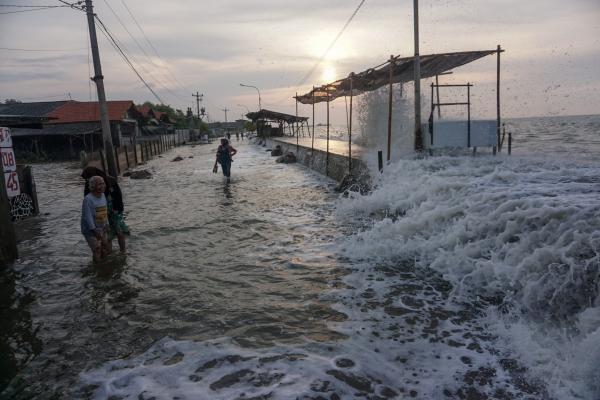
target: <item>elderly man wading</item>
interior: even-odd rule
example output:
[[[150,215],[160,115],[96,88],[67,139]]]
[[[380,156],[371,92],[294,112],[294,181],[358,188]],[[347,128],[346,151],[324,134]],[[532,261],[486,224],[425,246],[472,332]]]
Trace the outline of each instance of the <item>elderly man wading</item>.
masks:
[[[98,262],[105,258],[109,253],[109,249],[107,237],[108,227],[108,215],[107,202],[104,194],[105,188],[105,183],[103,178],[99,176],[94,176],[89,179],[89,186],[90,192],[85,196],[82,204],[81,227],[81,231],[92,251],[94,262]]]

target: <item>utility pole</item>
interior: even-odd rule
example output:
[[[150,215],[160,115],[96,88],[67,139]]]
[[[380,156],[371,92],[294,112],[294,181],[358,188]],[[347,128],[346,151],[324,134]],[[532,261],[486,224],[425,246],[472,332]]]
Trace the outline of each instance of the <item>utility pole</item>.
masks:
[[[100,110],[100,115],[104,147],[104,152],[106,157],[108,169],[108,174],[114,177],[118,177],[118,172],[115,159],[111,133],[107,106],[98,47],[93,9],[92,0],[85,0],[85,8],[87,15],[93,60],[95,77],[91,78],[96,84]]]
[[[227,111],[228,111],[230,110],[226,108],[221,110],[222,111],[224,111],[225,115],[225,122],[229,122],[227,120]]]
[[[196,98],[197,106],[197,117],[199,121],[201,120],[200,115],[200,102],[201,102],[203,98],[203,94],[199,94],[198,91],[196,94],[192,94],[192,96]]]

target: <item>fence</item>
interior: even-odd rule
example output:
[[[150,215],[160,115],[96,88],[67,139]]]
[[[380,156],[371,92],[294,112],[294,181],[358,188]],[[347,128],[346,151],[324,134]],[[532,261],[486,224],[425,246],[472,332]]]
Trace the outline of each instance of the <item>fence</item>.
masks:
[[[115,146],[113,150],[115,158],[118,174],[122,173],[128,169],[144,163],[154,157],[171,149],[185,144],[189,139],[189,132],[186,130],[178,130],[174,134],[140,138],[132,144],[119,146]],[[82,155],[82,163],[86,166],[93,166],[107,172],[107,167],[106,156],[103,149],[92,153],[85,153],[85,156]]]

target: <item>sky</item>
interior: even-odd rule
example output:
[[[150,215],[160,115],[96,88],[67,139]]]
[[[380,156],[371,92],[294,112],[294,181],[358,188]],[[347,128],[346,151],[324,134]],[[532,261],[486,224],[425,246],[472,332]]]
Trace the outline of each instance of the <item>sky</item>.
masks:
[[[204,1],[94,0],[94,10],[120,44],[139,73],[163,102],[184,111],[190,106],[196,113],[196,101],[192,94],[198,92],[204,95],[201,106],[206,107],[211,120],[225,120],[225,108],[229,121],[258,108],[258,91],[239,84],[253,85],[259,89],[263,108],[294,114],[296,105],[292,96],[308,92],[311,88],[381,64],[392,55],[412,56],[413,52],[413,2],[406,0],[366,0],[338,40],[321,63],[317,64],[358,6],[361,0],[236,0]],[[600,114],[600,0],[420,0],[420,54],[492,49],[500,44],[505,51],[501,59],[501,97],[503,117]],[[93,75],[86,15],[80,11],[65,7],[0,15],[0,100],[15,98],[24,101],[45,101],[69,99],[87,101],[96,99],[96,90],[89,78]],[[106,92],[108,100],[159,101],[140,80],[98,29],[98,37]],[[473,116],[482,118],[495,116],[496,57],[489,56],[445,75],[441,83],[473,83]],[[0,0],[0,13],[28,9],[7,6],[60,5],[58,0]],[[346,119],[344,99],[339,99],[331,104],[332,123],[342,123]],[[325,122],[325,103],[316,105],[316,122]],[[299,105],[299,115],[312,116],[312,106]],[[314,73],[301,82],[316,64]],[[421,82],[425,93],[429,81]]]

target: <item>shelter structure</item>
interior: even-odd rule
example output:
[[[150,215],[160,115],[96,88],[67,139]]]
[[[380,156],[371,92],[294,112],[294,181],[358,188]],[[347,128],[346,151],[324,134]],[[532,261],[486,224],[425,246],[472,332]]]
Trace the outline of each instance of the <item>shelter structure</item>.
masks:
[[[433,113],[435,108],[452,105],[465,105],[468,109],[469,120],[466,125],[468,140],[464,141],[468,148],[477,142],[483,145],[492,145],[494,154],[501,144],[499,132],[500,128],[500,55],[503,51],[498,44],[497,49],[490,50],[470,51],[424,55],[418,56],[420,61],[420,79],[429,78],[435,78],[436,83],[432,85],[432,92],[436,88],[437,102],[432,98],[432,105],[429,123],[426,128],[430,133],[430,139],[425,146],[431,149],[435,147]],[[472,84],[468,83],[464,85],[438,85],[438,76],[450,73],[454,69],[493,54],[497,54],[497,115],[496,128],[493,133],[494,141],[490,143],[489,139],[471,142],[470,138],[472,125],[470,119],[470,97],[467,102],[453,103],[441,103],[439,99],[439,88],[449,86],[465,86],[468,91]],[[348,120],[349,150],[349,172],[352,173],[352,152],[351,148],[352,130],[352,101],[354,96],[378,89],[385,86],[389,87],[388,137],[387,150],[387,160],[390,161],[391,145],[391,137],[392,105],[393,95],[392,88],[393,84],[415,81],[415,57],[392,56],[386,62],[358,73],[352,73],[345,78],[317,87],[307,93],[293,97],[299,103],[313,105],[313,132],[314,130],[314,104],[327,102],[327,151],[329,155],[329,103],[339,97],[349,97],[349,116]],[[422,150],[424,146],[423,137],[415,137],[415,150]],[[489,126],[485,125],[483,135],[489,135]]]
[[[267,137],[271,136],[298,135],[300,131],[304,132],[304,125],[308,129],[308,117],[302,117],[295,115],[287,114],[264,109],[259,110],[261,111],[247,113],[246,117],[252,121],[257,127],[257,131],[259,136]],[[270,124],[278,124],[275,128]],[[310,131],[307,132],[310,136]]]

